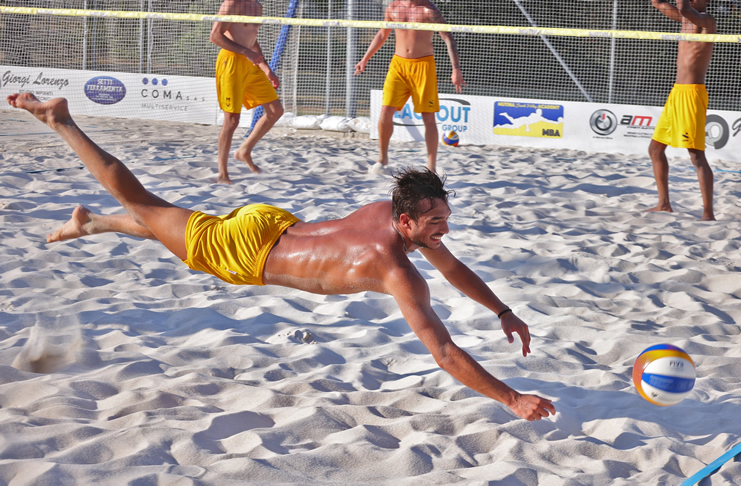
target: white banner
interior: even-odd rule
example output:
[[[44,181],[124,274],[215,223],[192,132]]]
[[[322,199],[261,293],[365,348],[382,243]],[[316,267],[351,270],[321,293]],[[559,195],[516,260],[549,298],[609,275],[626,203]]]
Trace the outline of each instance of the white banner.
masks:
[[[13,93],[30,92],[43,101],[58,97],[68,98],[70,111],[74,114],[209,124],[221,124],[224,116],[218,105],[215,80],[211,78],[146,74],[54,69],[11,66],[0,66],[0,100]],[[246,111],[243,107],[240,126],[250,126],[252,111]]]
[[[440,110],[436,118],[440,134],[456,131],[461,144],[523,146],[527,147],[573,149],[596,152],[647,155],[648,146],[662,108],[612,104],[551,101],[445,94],[440,94]],[[709,110],[706,125],[706,155],[710,160],[717,159],[741,162],[741,112]],[[424,141],[424,129],[421,115],[413,111],[411,100],[394,116],[394,133],[391,140],[404,141]],[[382,91],[374,89],[371,93],[371,138],[378,139],[378,123],[382,100]],[[687,150],[668,147],[667,155],[687,157]]]

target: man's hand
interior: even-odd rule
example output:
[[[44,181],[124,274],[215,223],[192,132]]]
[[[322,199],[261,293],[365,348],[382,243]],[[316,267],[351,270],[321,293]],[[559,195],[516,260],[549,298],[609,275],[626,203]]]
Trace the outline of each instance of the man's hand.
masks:
[[[355,66],[355,70],[354,75],[359,75],[357,74],[363,73],[368,61],[363,59],[358,63]]]
[[[527,354],[531,352],[529,346],[531,338],[529,332],[528,326],[518,317],[512,312],[508,312],[501,316],[501,326],[510,344],[514,342],[514,338],[513,333],[517,333],[522,341],[522,350],[523,356],[527,356]]]
[[[256,66],[259,67],[261,63],[262,64],[267,62],[262,54],[258,54],[246,48],[247,54],[244,55]]]
[[[534,395],[522,395],[518,393],[514,401],[510,406],[511,409],[516,415],[529,421],[534,421],[539,420],[550,415],[554,415],[556,412],[555,408],[550,400]]]
[[[279,79],[275,73],[270,69],[268,67],[268,72],[266,72],[266,74],[272,85],[276,90],[280,87],[280,83]]]
[[[463,86],[468,87],[464,80],[462,75],[462,71],[458,68],[453,70],[451,77],[451,82],[455,85],[456,93],[462,93]]]

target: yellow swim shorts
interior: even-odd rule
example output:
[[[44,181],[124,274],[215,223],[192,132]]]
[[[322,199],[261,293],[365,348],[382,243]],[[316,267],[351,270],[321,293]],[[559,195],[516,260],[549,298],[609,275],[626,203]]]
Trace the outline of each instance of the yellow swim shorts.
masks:
[[[673,147],[690,149],[705,150],[705,135],[706,113],[708,105],[708,95],[705,86],[700,84],[675,84],[669,96],[658,121],[652,138],[659,142]]]
[[[440,111],[435,61],[433,55],[415,59],[409,59],[394,55],[390,64],[383,88],[383,94],[382,105],[394,107],[398,110],[402,109],[411,95],[414,106],[414,111],[418,113],[427,112],[436,112]]]
[[[187,222],[185,240],[188,258],[184,262],[191,269],[207,272],[226,282],[239,285],[263,285],[263,271],[269,252],[286,229],[300,220],[285,210],[264,204],[254,204],[239,208],[224,216],[207,215],[201,212],[194,212]]]
[[[217,95],[220,107],[223,111],[231,113],[240,113],[242,104],[247,110],[278,99],[278,95],[265,73],[244,56],[227,50],[223,49],[218,54],[216,65],[216,75]]]

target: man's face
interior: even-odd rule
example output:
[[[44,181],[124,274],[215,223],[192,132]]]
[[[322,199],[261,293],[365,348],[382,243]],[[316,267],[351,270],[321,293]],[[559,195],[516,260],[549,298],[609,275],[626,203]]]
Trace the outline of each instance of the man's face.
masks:
[[[420,208],[422,212],[417,221],[410,220],[411,230],[410,238],[415,245],[425,248],[436,249],[440,247],[442,237],[449,232],[447,221],[451,213],[451,211],[447,203],[440,199],[434,199],[431,201],[423,201]]]

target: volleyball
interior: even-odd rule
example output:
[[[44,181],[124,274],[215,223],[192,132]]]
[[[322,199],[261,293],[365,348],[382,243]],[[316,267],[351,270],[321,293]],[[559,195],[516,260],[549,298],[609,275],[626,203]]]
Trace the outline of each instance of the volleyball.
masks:
[[[650,403],[661,406],[670,406],[679,403],[691,392],[694,386],[696,375],[695,365],[689,355],[679,347],[667,344],[660,344],[645,349],[636,359],[632,373],[633,382],[639,394]]]
[[[445,134],[443,134],[442,140],[445,145],[454,146],[458,146],[459,142],[459,138],[457,133],[454,131],[450,131],[449,133]]]

